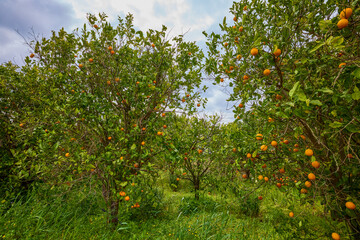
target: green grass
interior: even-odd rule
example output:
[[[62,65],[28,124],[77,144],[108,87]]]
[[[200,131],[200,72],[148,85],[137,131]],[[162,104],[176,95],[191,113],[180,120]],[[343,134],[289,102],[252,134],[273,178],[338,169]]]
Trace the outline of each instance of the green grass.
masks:
[[[161,213],[154,216],[143,218],[145,209],[130,209],[124,206],[120,209],[120,222],[113,231],[112,225],[107,223],[107,213],[103,211],[104,206],[99,192],[89,192],[82,189],[77,189],[64,194],[64,189],[58,188],[51,189],[43,184],[36,187],[26,195],[0,203],[0,238],[7,239],[190,239],[278,239],[329,239],[333,230],[344,228],[342,224],[332,222],[326,217],[322,217],[322,207],[316,201],[314,205],[300,205],[300,196],[292,191],[284,193],[279,191],[276,187],[270,187],[260,194],[265,198],[261,201],[256,199],[260,192],[254,193],[254,199],[260,207],[259,213],[255,216],[249,216],[239,210],[244,209],[244,202],[236,198],[230,193],[221,193],[202,194],[200,201],[195,201],[191,192],[191,186],[187,183],[181,182],[177,191],[173,192],[167,184],[167,178],[165,177],[157,182],[157,187],[163,191],[155,193],[162,195]],[[294,218],[287,217],[290,210],[296,214]],[[133,211],[140,211],[137,215]]]

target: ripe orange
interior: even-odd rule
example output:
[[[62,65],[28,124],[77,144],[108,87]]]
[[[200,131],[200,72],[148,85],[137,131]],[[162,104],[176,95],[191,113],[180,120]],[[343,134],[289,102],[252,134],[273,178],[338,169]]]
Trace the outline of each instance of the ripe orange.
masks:
[[[221,77],[220,82],[224,82],[224,79],[222,78]]]
[[[284,144],[289,144],[289,140],[284,140]]]
[[[97,30],[98,27],[99,26],[95,24],[94,26],[93,24],[94,28],[96,28]]]
[[[347,8],[343,10],[342,10],[340,14],[340,18],[343,19],[348,19],[352,14],[352,10],[351,8]]]
[[[183,102],[187,101],[183,98],[182,101]]]
[[[162,117],[165,117],[166,113],[162,113]]]
[[[236,148],[233,148],[232,151],[235,152],[236,152]]]
[[[35,56],[32,52],[30,55],[30,58],[33,58]]]
[[[128,197],[127,195],[124,200],[127,201],[131,200],[130,199],[129,195]]]
[[[239,29],[240,33],[241,32],[243,31],[243,27],[242,25]]]
[[[176,177],[176,181],[179,181],[181,179],[177,178]]]
[[[113,51],[109,52],[113,55],[114,53],[115,55],[115,51],[111,50]]]
[[[353,202],[346,202],[345,207],[346,205],[346,208],[353,210],[357,207],[356,206]]]
[[[346,63],[340,63],[339,66],[339,68],[345,67],[346,65]]]
[[[146,130],[145,126],[143,129],[142,127],[142,131],[145,131]]]
[[[249,76],[245,75],[244,75],[243,79],[246,80],[250,79],[249,78]]]
[[[305,154],[307,156],[313,156],[313,150],[309,149],[306,149]]]
[[[236,16],[232,19],[236,22],[238,20]]]
[[[155,44],[153,42],[151,46],[154,48],[155,46]]]
[[[315,180],[316,177],[315,176],[313,173],[309,173],[308,175],[308,179],[311,180]]]
[[[277,94],[276,97],[277,100],[281,100],[283,97],[282,96]]]
[[[224,46],[227,47],[228,45],[227,41],[226,43],[225,41]]]
[[[109,46],[108,49],[109,51],[113,50],[112,46]]]
[[[264,169],[268,166],[265,164],[261,167]]]
[[[347,19],[342,19],[337,23],[338,29],[342,29],[348,26],[349,22]]]
[[[308,189],[309,188],[312,186],[311,182],[307,181],[306,180],[305,185]]]
[[[251,158],[252,157],[251,153],[247,153],[247,158]]]
[[[303,194],[306,194],[308,191],[307,190],[302,188],[300,192]]]
[[[272,141],[271,144],[274,148],[275,147],[279,144],[275,141]]]
[[[247,178],[247,174],[243,174],[242,177],[242,178],[246,179]]]
[[[268,182],[269,181],[268,177],[264,177],[265,182]]]
[[[243,10],[246,11],[247,10],[247,6],[244,6]]]
[[[285,171],[282,167],[279,171],[281,174],[285,173]]]
[[[242,108],[244,106],[241,102],[239,105],[239,108]]]
[[[315,168],[319,168],[320,167],[320,163],[318,161],[314,161],[313,163],[312,161],[312,166]]]
[[[134,168],[138,168],[139,166],[138,162],[137,164],[136,162],[134,165]]]
[[[163,125],[163,128],[166,129],[168,127],[165,125]]]
[[[258,53],[258,49],[256,48],[252,48],[250,52],[252,54],[250,55],[256,56]]]
[[[70,157],[70,153],[66,153],[65,156],[66,157]]]
[[[290,212],[289,215],[289,217],[292,217],[290,218],[294,217],[294,213],[292,212]]]
[[[160,132],[157,132],[158,137],[159,136],[163,135],[163,133],[159,131]]]
[[[113,137],[108,137],[108,140],[111,140],[112,138]]]
[[[111,81],[107,81],[107,84],[110,85],[111,85]]]
[[[259,180],[263,180],[263,176],[261,175],[259,175],[258,178]]]
[[[261,200],[264,198],[261,196],[259,196],[258,199]]]
[[[336,233],[332,233],[332,235],[331,235],[333,239],[334,240],[340,240],[340,235]]]
[[[263,135],[261,134],[257,134],[256,136],[256,140],[262,140],[263,139]]]
[[[306,137],[304,135],[300,135],[300,137],[304,140],[306,140]]]
[[[83,64],[80,64],[78,65],[80,69],[81,68],[83,67]]]
[[[300,146],[297,144],[295,144],[294,147],[297,148]]]
[[[120,191],[119,194],[121,196],[126,196],[126,193],[124,191]]]
[[[263,72],[264,75],[267,76],[272,72],[268,69],[265,69]]]
[[[281,49],[277,49],[274,51],[274,55],[277,57],[281,55]]]
[[[349,153],[347,156],[347,158],[353,158],[353,155]]]
[[[300,150],[298,148],[294,148],[293,151],[294,152],[298,152]]]
[[[200,107],[200,103],[199,104],[198,102],[197,107]]]
[[[144,146],[145,144],[144,140],[142,143],[141,141],[141,145]]]
[[[201,154],[202,154],[203,150],[199,149],[198,148],[198,153]]]
[[[90,57],[89,62],[93,62],[93,59],[91,58]]]
[[[267,145],[262,145],[261,148],[262,151],[266,151],[268,149]]]
[[[281,183],[277,183],[276,185],[278,188],[282,188],[280,187],[282,186]]]

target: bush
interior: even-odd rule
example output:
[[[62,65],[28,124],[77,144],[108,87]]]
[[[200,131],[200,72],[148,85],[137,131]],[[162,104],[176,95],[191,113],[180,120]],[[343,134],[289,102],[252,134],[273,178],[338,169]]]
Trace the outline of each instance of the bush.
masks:
[[[198,200],[197,200],[192,197],[183,197],[181,200],[181,202],[179,208],[179,214],[189,215],[190,214],[202,211],[211,211],[215,209],[220,206],[213,200],[208,198],[201,198]]]

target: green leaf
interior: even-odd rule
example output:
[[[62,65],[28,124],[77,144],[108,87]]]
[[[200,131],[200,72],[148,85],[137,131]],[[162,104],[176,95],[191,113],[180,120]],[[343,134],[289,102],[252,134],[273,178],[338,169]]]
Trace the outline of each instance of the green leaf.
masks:
[[[316,46],[316,47],[311,50],[310,49],[310,53],[313,53],[314,52],[324,45],[325,45],[326,42],[324,42],[319,44]]]
[[[334,121],[336,122],[334,122],[328,125],[332,128],[338,128],[342,126],[343,124],[340,122]]]
[[[314,105],[321,106],[323,105],[321,101],[317,100],[312,100],[311,99],[310,104]]]
[[[321,92],[333,94],[333,91],[332,90],[327,88],[322,88],[324,89],[320,89],[317,91]]]
[[[360,98],[360,91],[359,90],[355,85],[354,92],[352,95],[352,99],[355,100],[359,100]]]
[[[354,75],[355,77],[360,79],[360,68],[358,68],[351,74]]]
[[[297,82],[296,82],[291,90],[290,89],[289,96],[291,97],[291,99],[298,88],[300,83],[299,81]]]
[[[131,146],[131,150],[135,150],[136,148],[136,144],[135,143]]]

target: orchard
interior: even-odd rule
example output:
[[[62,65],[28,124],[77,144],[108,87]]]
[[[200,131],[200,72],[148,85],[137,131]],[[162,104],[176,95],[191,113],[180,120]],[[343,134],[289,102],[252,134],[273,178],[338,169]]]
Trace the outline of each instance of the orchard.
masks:
[[[140,31],[134,27],[132,14],[118,18],[117,26],[110,25],[106,14],[88,15],[86,25],[70,33],[62,29],[47,38],[35,38],[28,42],[30,53],[21,67],[10,62],[0,65],[0,154],[0,189],[2,193],[0,208],[0,236],[4,239],[124,239],[360,239],[360,89],[360,6],[358,1],[270,1],[235,1],[230,9],[231,18],[220,23],[221,33],[204,32],[207,48],[202,50],[195,42],[185,41],[183,34],[169,39],[165,25],[161,30]],[[227,100],[233,104],[233,122],[224,123],[219,115],[207,115],[200,111],[208,106],[204,94],[211,83],[231,91]]]

